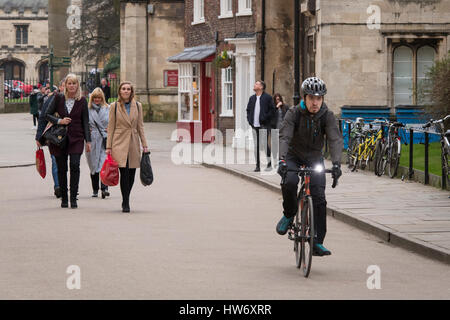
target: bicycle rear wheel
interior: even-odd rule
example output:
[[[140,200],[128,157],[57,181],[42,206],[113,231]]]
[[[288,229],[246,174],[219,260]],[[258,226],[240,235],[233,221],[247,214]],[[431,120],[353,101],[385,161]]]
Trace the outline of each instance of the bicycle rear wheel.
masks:
[[[308,277],[311,269],[313,248],[313,243],[315,234],[314,225],[313,202],[311,196],[305,196],[303,206],[301,213],[301,227],[300,236],[301,242],[301,268],[303,272],[304,277]]]
[[[388,160],[389,164],[389,168],[388,169],[390,178],[394,178],[397,174],[398,166],[399,166],[400,154],[400,146],[399,141],[398,139],[394,139],[392,143],[390,153],[390,157]]]

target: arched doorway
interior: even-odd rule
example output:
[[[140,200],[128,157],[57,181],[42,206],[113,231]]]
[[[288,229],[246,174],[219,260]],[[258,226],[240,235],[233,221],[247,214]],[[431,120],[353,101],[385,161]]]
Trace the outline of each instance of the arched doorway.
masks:
[[[17,80],[24,81],[25,69],[25,65],[19,61],[15,60],[5,60],[7,61],[0,62],[0,67],[4,69],[5,76],[5,80]]]
[[[38,71],[39,77],[39,83],[43,84],[44,83],[45,83],[48,78],[49,80],[49,72],[48,61],[44,61],[40,63]]]

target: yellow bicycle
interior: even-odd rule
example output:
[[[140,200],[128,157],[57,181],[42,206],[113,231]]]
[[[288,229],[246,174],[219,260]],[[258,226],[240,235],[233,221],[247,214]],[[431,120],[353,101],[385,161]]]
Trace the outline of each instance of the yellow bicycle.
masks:
[[[373,160],[377,143],[377,142],[383,138],[383,129],[381,128],[378,130],[374,130],[372,129],[366,130],[361,133],[357,133],[355,138],[350,148],[351,152],[349,167],[351,171],[355,171],[359,167],[363,170],[368,166],[370,170],[370,165]]]

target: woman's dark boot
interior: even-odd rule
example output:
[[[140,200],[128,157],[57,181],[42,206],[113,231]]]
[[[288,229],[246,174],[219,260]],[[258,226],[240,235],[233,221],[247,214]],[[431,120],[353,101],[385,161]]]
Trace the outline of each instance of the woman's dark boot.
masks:
[[[127,199],[125,200],[123,200],[122,205],[122,212],[127,213],[131,212],[130,211],[129,200]]]
[[[71,193],[70,198],[71,208],[78,208],[77,203],[77,192],[75,191],[76,192]]]
[[[66,188],[65,190],[62,186],[61,191],[61,207],[64,208],[68,208],[68,192]]]

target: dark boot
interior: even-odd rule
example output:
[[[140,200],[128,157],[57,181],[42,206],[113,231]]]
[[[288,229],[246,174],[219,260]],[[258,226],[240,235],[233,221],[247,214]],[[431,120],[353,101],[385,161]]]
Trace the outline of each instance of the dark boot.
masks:
[[[61,192],[61,207],[64,208],[68,208],[68,198],[67,191],[65,192]]]
[[[76,190],[74,193],[71,189],[70,196],[70,200],[71,208],[73,209],[78,208],[77,203],[77,194]]]

